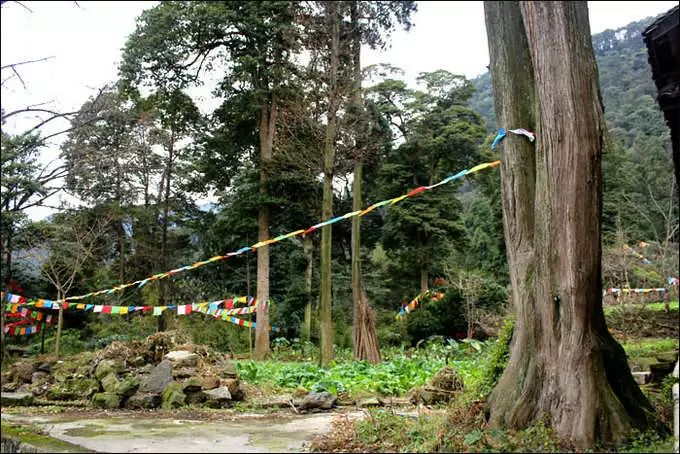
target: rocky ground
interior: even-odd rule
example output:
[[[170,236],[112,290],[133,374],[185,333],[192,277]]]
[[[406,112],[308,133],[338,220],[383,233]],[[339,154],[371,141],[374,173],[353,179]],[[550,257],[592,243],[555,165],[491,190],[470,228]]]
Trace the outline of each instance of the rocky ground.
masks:
[[[2,405],[68,403],[107,409],[151,409],[156,408],[171,409],[190,405],[223,408],[243,399],[244,395],[235,366],[226,355],[212,351],[206,347],[190,344],[185,336],[176,332],[164,332],[151,336],[145,340],[128,343],[114,342],[102,351],[83,353],[56,361],[37,358],[23,359],[13,364],[2,376]]]

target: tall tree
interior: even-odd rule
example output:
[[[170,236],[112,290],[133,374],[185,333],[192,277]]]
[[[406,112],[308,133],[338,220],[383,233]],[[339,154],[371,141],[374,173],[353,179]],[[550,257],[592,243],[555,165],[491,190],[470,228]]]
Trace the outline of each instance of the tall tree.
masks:
[[[631,376],[623,349],[611,336],[606,325],[601,303],[601,247],[600,243],[601,163],[604,123],[585,2],[485,2],[485,15],[488,34],[496,116],[500,126],[537,130],[535,146],[520,137],[509,136],[501,146],[501,169],[504,224],[513,300],[517,321],[509,363],[489,399],[490,419],[493,424],[514,428],[525,427],[547,413],[558,435],[582,448],[623,441],[633,428],[646,429],[654,420],[650,405]]]
[[[291,68],[291,56],[296,47],[297,33],[292,23],[298,3],[285,1],[254,2],[238,1],[201,3],[189,2],[166,2],[144,12],[139,20],[137,29],[127,42],[121,71],[124,78],[137,84],[145,80],[153,82],[156,86],[181,88],[199,83],[203,71],[217,67],[223,71],[223,77],[217,91],[227,97],[236,92],[250,92],[256,109],[248,109],[246,114],[255,115],[258,137],[261,204],[258,215],[258,242],[269,239],[269,211],[267,187],[272,156],[277,114],[281,98],[285,97],[286,85]],[[265,246],[258,248],[257,285],[258,306],[255,351],[255,357],[261,359],[267,356],[269,349],[269,249]]]
[[[160,90],[151,97],[151,103],[158,112],[163,133],[160,141],[167,152],[164,169],[161,181],[162,190],[163,210],[161,225],[160,268],[157,272],[162,272],[168,270],[168,234],[169,214],[171,203],[171,190],[179,154],[178,143],[190,136],[191,132],[195,132],[201,118],[201,114],[189,96],[179,90],[168,92],[164,90]],[[165,306],[168,283],[167,280],[160,280],[159,305]],[[157,318],[159,331],[163,331],[166,325],[165,314]]]
[[[324,16],[329,35],[328,44],[328,57],[330,62],[327,71],[328,88],[327,94],[328,100],[326,116],[327,120],[323,150],[323,186],[322,217],[325,221],[333,216],[333,181],[335,157],[335,144],[337,129],[337,112],[341,101],[338,83],[338,75],[340,63],[340,31],[342,19],[341,2],[324,2]],[[332,240],[332,225],[322,226],[320,273],[320,294],[319,313],[320,335],[320,365],[327,366],[333,358],[332,292],[331,250]]]
[[[366,2],[352,1],[350,5],[350,21],[353,83],[350,114],[353,118],[348,119],[354,124],[354,146],[352,152],[354,164],[352,195],[352,211],[362,210],[362,185],[364,160],[369,159],[378,147],[368,147],[366,112],[363,105],[362,90],[361,46],[364,41],[373,48],[385,44],[381,32],[389,34],[395,22],[400,22],[408,29],[411,25],[409,21],[410,15],[415,9],[415,2]],[[361,269],[361,217],[353,217],[352,222],[352,238],[351,243],[352,265],[353,331],[354,359],[365,360],[375,363],[380,362],[380,354],[375,325],[375,315],[369,304],[364,287]],[[367,18],[369,23],[364,27],[360,22],[361,17]]]
[[[380,186],[386,192],[383,197],[396,195],[406,187],[414,187],[433,184],[453,171],[475,163],[484,133],[480,116],[465,106],[472,91],[470,83],[464,77],[440,70],[430,73],[422,73],[419,79],[425,84],[425,91],[409,90],[395,81],[385,81],[376,87],[379,103],[405,141],[387,155],[380,173]],[[460,204],[455,195],[456,185],[448,185],[435,191],[427,192],[422,195],[422,201],[393,207],[388,213],[383,233],[383,240],[386,247],[403,256],[404,269],[413,268],[417,271],[421,294],[429,289],[430,271],[443,264],[434,262],[442,260],[453,248],[453,240],[463,236],[463,227],[460,221]]]
[[[137,192],[134,169],[135,153],[137,149],[132,131],[133,126],[138,123],[138,113],[116,89],[108,89],[100,95],[87,101],[81,109],[81,113],[71,122],[74,126],[62,148],[62,154],[68,173],[66,178],[67,188],[82,199],[90,203],[106,205],[113,215],[113,225],[118,237],[118,280],[124,283],[126,276],[127,237],[126,228],[128,221],[124,208],[135,202]],[[97,121],[93,121],[92,112],[96,112]]]

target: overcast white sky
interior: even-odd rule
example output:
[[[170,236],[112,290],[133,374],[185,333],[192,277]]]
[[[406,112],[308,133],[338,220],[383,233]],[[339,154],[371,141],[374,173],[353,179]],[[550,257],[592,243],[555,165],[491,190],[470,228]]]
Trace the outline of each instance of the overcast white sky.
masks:
[[[5,3],[1,9],[1,65],[52,56],[51,60],[22,67],[20,72],[26,87],[16,78],[6,83],[2,90],[2,106],[5,111],[50,101],[50,108],[63,111],[76,110],[99,87],[115,79],[117,66],[126,38],[135,28],[135,19],[144,9],[154,6],[156,2],[127,1],[123,2],[79,1],[77,6],[72,1],[23,1],[31,12],[14,2]],[[413,18],[415,25],[410,32],[398,31],[392,36],[392,47],[382,52],[368,50],[364,51],[363,64],[388,63],[404,69],[407,80],[413,81],[419,72],[444,69],[472,78],[485,71],[488,64],[488,54],[482,2],[454,2],[428,1],[418,3],[418,11]],[[623,26],[630,22],[667,11],[676,5],[678,1],[628,1],[624,2],[594,1],[589,3],[591,31],[595,33]],[[58,156],[58,140],[45,150],[43,160],[48,161]],[[25,128],[36,120],[24,117],[18,122],[9,122],[6,129]],[[29,213],[33,219],[42,218],[51,211],[38,207]],[[204,111],[215,105],[208,100],[198,100]],[[7,77],[7,71],[3,71],[2,78]]]

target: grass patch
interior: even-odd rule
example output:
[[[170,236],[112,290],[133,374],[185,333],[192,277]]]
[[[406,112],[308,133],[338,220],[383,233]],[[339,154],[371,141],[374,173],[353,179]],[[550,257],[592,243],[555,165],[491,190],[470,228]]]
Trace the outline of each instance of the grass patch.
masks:
[[[665,312],[665,304],[661,301],[657,302],[644,304],[637,303],[633,304],[621,305],[613,305],[605,306],[604,309],[605,315],[609,315],[618,311],[624,310],[632,308],[643,308],[646,310],[653,312]],[[678,300],[673,300],[669,302],[669,307],[671,311],[678,311],[680,307]]]
[[[622,345],[628,357],[632,359],[643,357],[652,357],[658,354],[677,351],[679,347],[679,343],[678,339],[661,338],[663,339],[638,339],[625,342]]]
[[[95,452],[80,446],[50,437],[40,430],[32,426],[23,424],[20,427],[4,421],[0,423],[2,436],[6,438],[12,438],[40,449],[46,452]]]

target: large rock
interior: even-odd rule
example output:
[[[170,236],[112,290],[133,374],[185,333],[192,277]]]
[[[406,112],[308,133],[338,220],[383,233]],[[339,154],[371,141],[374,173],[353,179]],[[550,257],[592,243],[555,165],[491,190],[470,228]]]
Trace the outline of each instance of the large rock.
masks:
[[[100,362],[97,366],[95,370],[95,377],[100,381],[109,375],[112,374],[116,375],[123,370],[123,364],[121,361],[113,359],[105,359]]]
[[[196,391],[198,392],[193,392],[186,394],[186,399],[185,403],[188,405],[198,405],[206,401],[207,397],[203,391]]]
[[[201,381],[198,378],[194,377],[182,382],[183,386],[182,391],[186,394],[194,393],[201,391],[202,387]]]
[[[197,369],[194,367],[185,367],[181,368],[173,368],[172,374],[174,379],[182,379],[191,377],[195,377],[197,374]]]
[[[38,370],[38,371],[32,373],[31,383],[35,385],[38,384],[45,382],[48,376],[48,373]]]
[[[142,356],[137,356],[128,361],[129,366],[137,368],[139,368],[145,365],[146,363],[146,359]]]
[[[142,392],[147,393],[161,394],[167,385],[173,381],[172,372],[172,365],[170,361],[165,360],[160,363],[152,370],[150,375],[142,380],[139,390]]]
[[[65,401],[72,400],[85,399],[89,398],[94,394],[98,392],[100,388],[99,384],[96,380],[88,378],[84,378],[80,379],[69,379],[61,383],[57,383],[49,387],[46,392],[46,397],[51,400]]]
[[[301,406],[301,410],[320,409],[330,409],[336,404],[337,400],[337,396],[331,394],[325,391],[321,392],[310,392],[303,400]]]
[[[129,409],[151,409],[160,407],[162,402],[161,396],[158,394],[146,393],[142,393],[138,392],[132,396],[126,401],[125,407]]]
[[[116,393],[119,383],[117,377],[114,373],[110,373],[101,380],[102,387],[105,392],[112,393]]]
[[[206,404],[210,407],[216,408],[220,408],[228,405],[232,400],[232,396],[228,388],[222,385],[221,387],[203,392],[206,397]]]
[[[201,386],[203,390],[207,390],[214,389],[220,386],[220,379],[217,377],[213,376],[210,376],[206,377],[202,377],[200,378],[201,384]]]
[[[232,394],[232,396],[238,392],[240,388],[240,382],[238,379],[232,378],[228,378],[230,379],[221,379],[219,382],[219,386],[226,386],[231,394]]]
[[[173,381],[167,385],[162,394],[162,408],[167,409],[172,409],[181,407],[185,405],[186,401],[186,397],[183,391],[184,385],[181,383]]]
[[[33,401],[33,395],[30,393],[8,392],[2,392],[0,395],[0,404],[2,407],[31,405]]]
[[[12,373],[14,380],[18,383],[30,383],[32,379],[33,374],[36,369],[32,361],[24,360],[15,363],[12,367]]]
[[[236,366],[233,362],[225,358],[220,360],[216,365],[220,378],[238,378],[238,374]]]
[[[172,362],[173,367],[177,368],[188,367],[196,367],[199,358],[197,354],[187,351],[177,350],[179,351],[171,351],[165,355],[165,359],[166,359]]]
[[[115,393],[123,397],[128,397],[132,396],[136,392],[140,385],[139,381],[136,377],[128,376],[118,382],[118,384],[115,390]]]
[[[121,402],[121,398],[119,395],[112,393],[105,392],[95,394],[92,400],[92,404],[94,407],[108,409],[115,409],[119,408]]]

